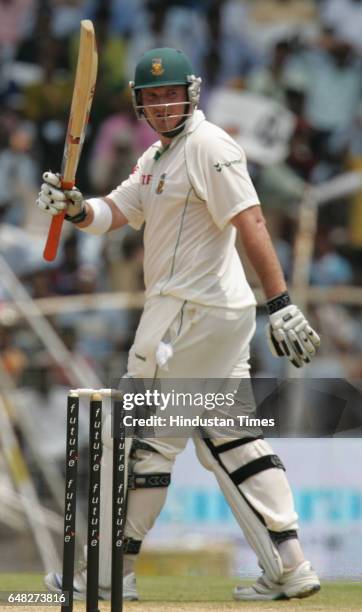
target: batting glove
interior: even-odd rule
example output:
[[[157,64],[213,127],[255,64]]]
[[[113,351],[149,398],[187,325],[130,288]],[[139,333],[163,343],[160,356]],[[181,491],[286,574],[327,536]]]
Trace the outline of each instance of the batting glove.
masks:
[[[266,328],[267,338],[270,350],[274,356],[282,357],[286,356],[293,365],[299,368],[310,362],[320,344],[320,338],[316,332],[312,329],[307,320],[298,307],[290,303],[290,298],[288,293],[284,293],[267,302],[270,323]]]
[[[57,215],[64,210],[66,211],[65,219],[77,223],[83,220],[86,215],[83,194],[75,187],[69,190],[65,190],[61,189],[61,182],[60,175],[49,171],[44,173],[42,177],[45,182],[41,185],[41,189],[36,203],[39,208],[52,216]]]

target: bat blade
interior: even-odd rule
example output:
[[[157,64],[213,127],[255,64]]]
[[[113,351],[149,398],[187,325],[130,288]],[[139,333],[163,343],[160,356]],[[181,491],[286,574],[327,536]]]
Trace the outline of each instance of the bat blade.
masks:
[[[75,177],[84,140],[88,120],[95,89],[98,61],[93,23],[89,20],[81,20],[79,51],[72,99],[61,169],[61,180],[62,188],[71,189],[75,183]],[[43,256],[46,261],[53,261],[57,254],[65,213],[64,211],[53,217],[49,230]]]

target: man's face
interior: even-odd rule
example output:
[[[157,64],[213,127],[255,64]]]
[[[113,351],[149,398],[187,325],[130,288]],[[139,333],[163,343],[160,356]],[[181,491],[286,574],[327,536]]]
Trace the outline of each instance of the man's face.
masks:
[[[163,86],[146,88],[142,90],[142,103],[145,107],[144,112],[147,119],[155,130],[160,133],[166,132],[170,131],[176,127],[184,115],[189,113],[189,105],[185,106],[187,102],[187,93],[185,85],[174,85],[170,86]]]

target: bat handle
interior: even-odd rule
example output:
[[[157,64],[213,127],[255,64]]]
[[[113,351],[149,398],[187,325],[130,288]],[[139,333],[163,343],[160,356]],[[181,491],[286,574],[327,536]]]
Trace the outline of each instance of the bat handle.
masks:
[[[44,249],[43,256],[44,260],[51,262],[56,258],[60,240],[61,232],[65,215],[65,211],[62,211],[57,215],[53,217],[49,229],[46,244]],[[62,179],[62,189],[70,189],[74,186],[74,182],[67,182]]]

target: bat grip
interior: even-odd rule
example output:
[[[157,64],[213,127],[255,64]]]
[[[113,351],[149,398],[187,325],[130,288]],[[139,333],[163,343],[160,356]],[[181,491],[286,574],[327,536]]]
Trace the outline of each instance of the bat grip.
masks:
[[[51,262],[56,258],[57,253],[59,245],[61,233],[62,228],[66,211],[63,211],[53,217],[49,229],[46,244],[44,249],[43,256],[44,260]],[[74,182],[62,180],[61,185],[61,189],[70,189],[74,186]]]

